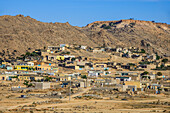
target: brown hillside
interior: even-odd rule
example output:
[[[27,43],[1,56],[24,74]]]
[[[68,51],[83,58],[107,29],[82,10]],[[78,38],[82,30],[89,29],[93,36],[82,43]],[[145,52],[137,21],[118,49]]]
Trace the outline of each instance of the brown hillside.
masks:
[[[119,46],[126,47],[132,46],[144,48],[146,50],[150,53],[154,52],[158,52],[158,53],[170,55],[170,48],[169,44],[170,40],[170,25],[166,24],[159,23],[155,23],[148,21],[129,20],[111,21],[104,21],[96,22],[89,24],[85,27],[81,28],[82,27],[76,27],[72,26],[68,23],[44,23],[36,20],[28,16],[24,17],[23,15],[11,16],[6,15],[4,16],[0,16],[0,52],[5,54],[5,56],[9,56],[9,54],[13,54],[13,56],[20,55],[24,53],[29,49],[33,50],[35,49],[42,48],[45,46],[53,45],[57,45],[62,43],[73,44],[93,46],[101,46],[105,42],[106,46],[113,47]],[[106,23],[106,27],[101,26]],[[18,52],[14,52],[15,49]]]

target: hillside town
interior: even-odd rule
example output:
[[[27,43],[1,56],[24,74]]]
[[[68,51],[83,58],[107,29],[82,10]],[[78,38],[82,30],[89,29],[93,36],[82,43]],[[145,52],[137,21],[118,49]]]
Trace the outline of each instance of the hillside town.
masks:
[[[18,101],[20,99],[24,99],[23,102],[29,98],[33,99],[29,99],[32,109],[37,109],[36,106],[38,105],[43,108],[41,105],[48,104],[60,103],[63,99],[64,101],[79,100],[88,100],[92,99],[101,100],[115,100],[117,99],[121,101],[137,99],[154,98],[149,95],[164,96],[169,96],[170,92],[170,62],[169,57],[165,56],[161,56],[157,53],[149,54],[144,49],[133,47],[126,48],[124,47],[114,47],[116,48],[105,47],[104,43],[102,47],[90,47],[82,45],[76,45],[62,44],[54,46],[43,47],[43,49],[37,49],[33,51],[29,50],[26,53],[15,59],[11,58],[1,59],[0,66],[0,91],[1,89],[0,98],[0,103],[4,105],[2,108],[12,110],[26,110],[31,108],[26,105],[21,106]],[[13,107],[9,108],[8,105],[4,104],[6,100],[13,100]],[[165,112],[170,103],[166,103],[164,109]],[[47,101],[47,99],[59,99],[56,101]],[[44,101],[39,101],[39,99],[44,99]]]

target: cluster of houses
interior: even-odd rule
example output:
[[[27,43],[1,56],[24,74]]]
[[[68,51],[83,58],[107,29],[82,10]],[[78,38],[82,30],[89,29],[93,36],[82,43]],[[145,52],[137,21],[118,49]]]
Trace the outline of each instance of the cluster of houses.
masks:
[[[80,46],[64,44],[60,44],[60,46],[48,46],[48,48],[43,50],[35,51],[43,59],[39,60],[34,60],[26,58],[23,62],[23,60],[18,60],[15,62],[1,62],[0,68],[0,81],[20,81],[26,83],[22,86],[12,86],[12,89],[19,89],[31,87],[37,89],[59,88],[68,87],[70,84],[72,88],[76,87],[115,87],[121,91],[125,91],[129,90],[133,92],[138,91],[153,91],[154,93],[167,92],[170,90],[170,79],[168,74],[159,74],[154,70],[160,64],[156,63],[157,60],[156,55],[148,55],[141,49],[133,47],[131,48],[108,48],[104,47],[98,48],[94,48],[86,46]],[[81,49],[87,51],[94,53],[110,53],[113,55],[117,55],[121,57],[139,59],[144,62],[153,62],[148,64],[142,63],[125,63],[112,61],[107,58],[96,58],[80,56],[72,55],[70,51],[66,51],[70,49],[74,49],[78,51]],[[167,62],[166,66],[169,66]]]

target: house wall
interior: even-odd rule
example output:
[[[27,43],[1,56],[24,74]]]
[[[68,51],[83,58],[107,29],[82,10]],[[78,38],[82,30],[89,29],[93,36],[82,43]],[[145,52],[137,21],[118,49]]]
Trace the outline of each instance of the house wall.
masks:
[[[7,78],[7,76],[5,75],[0,75],[0,80],[6,80]]]
[[[35,88],[38,89],[46,89],[50,88],[50,83],[48,82],[36,82],[35,84]]]
[[[17,65],[16,67],[15,65],[15,70],[21,70],[26,71],[30,68],[32,68],[32,66],[21,65]]]
[[[44,77],[34,77],[35,80],[39,80],[44,79]]]
[[[139,88],[142,88],[142,84],[138,81],[124,81],[125,85],[137,86],[135,87]]]
[[[8,65],[7,70],[13,70],[13,67],[9,67]]]
[[[51,70],[51,66],[36,66],[37,70]]]
[[[26,80],[30,80],[30,76],[24,76],[20,75],[22,76],[18,76],[18,79],[22,81]]]
[[[63,56],[57,56],[56,59],[59,60],[64,60],[66,58]]]
[[[93,53],[102,53],[104,51],[100,50],[93,50]]]
[[[80,87],[84,88],[85,86],[86,88],[85,83],[85,82],[80,82]]]

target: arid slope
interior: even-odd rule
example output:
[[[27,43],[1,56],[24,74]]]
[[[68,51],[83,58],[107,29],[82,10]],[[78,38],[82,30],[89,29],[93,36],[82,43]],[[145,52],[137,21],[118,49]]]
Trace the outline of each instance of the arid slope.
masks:
[[[26,18],[22,15],[12,16],[5,15],[0,17],[0,53],[1,51],[0,57],[9,56],[16,57],[14,56],[20,55],[24,53],[28,50],[32,50],[49,46],[50,45],[57,45],[63,43],[72,44],[85,45],[94,47],[97,46],[101,46],[105,43],[106,47],[114,47],[118,46],[127,47],[133,46],[143,48],[149,52],[149,53],[156,52],[164,54],[170,55],[170,25],[161,23],[156,23],[148,21],[129,20],[111,21],[99,21],[89,24],[85,27],[78,27],[72,26],[68,23],[44,23],[36,20],[28,16]]]

